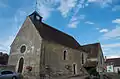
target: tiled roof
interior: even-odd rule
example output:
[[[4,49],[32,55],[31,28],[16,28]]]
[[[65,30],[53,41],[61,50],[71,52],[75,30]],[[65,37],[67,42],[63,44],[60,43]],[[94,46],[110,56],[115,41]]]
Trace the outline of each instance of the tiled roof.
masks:
[[[97,58],[98,56],[100,45],[100,43],[93,43],[95,44],[90,44],[81,46],[82,49],[88,53],[88,57],[91,58]]]
[[[115,67],[120,66],[120,58],[112,58],[110,59],[106,59],[106,64],[113,64]]]
[[[103,56],[103,53],[100,45],[100,43],[95,43],[93,44],[83,45],[81,48],[88,53],[88,59],[94,58],[98,58],[100,50]],[[87,61],[84,66],[87,67],[96,67],[97,65],[97,61]]]
[[[80,45],[73,37],[67,34],[52,27],[40,21],[37,21],[33,18],[36,18],[34,16],[36,15],[41,16],[36,12],[33,13],[29,16],[31,20],[35,26],[39,33],[42,38],[46,40],[55,42],[63,45],[71,48],[78,49]]]

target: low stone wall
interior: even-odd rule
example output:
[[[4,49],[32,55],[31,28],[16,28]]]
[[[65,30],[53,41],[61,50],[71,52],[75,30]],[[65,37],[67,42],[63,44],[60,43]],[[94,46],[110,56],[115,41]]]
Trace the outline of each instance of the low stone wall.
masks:
[[[9,65],[0,65],[0,72],[2,70],[6,70],[15,71],[15,66]]]

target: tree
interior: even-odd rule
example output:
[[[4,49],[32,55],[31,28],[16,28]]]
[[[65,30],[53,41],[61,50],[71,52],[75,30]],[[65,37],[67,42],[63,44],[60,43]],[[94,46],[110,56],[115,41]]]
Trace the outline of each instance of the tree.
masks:
[[[7,53],[0,52],[0,64],[3,65],[7,65],[9,56],[8,55]]]

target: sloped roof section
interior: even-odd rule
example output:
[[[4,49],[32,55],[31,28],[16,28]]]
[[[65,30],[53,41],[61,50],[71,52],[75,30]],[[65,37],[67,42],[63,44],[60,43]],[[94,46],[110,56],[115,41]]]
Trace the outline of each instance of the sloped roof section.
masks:
[[[84,51],[88,53],[88,59],[91,58],[89,59],[94,58],[98,58],[99,52],[101,52],[102,53],[102,57],[103,55],[102,49],[100,43],[93,43],[95,44],[90,44],[81,46],[81,47]],[[98,61],[87,61],[84,66],[85,67],[96,67],[98,63],[96,62]],[[103,58],[104,58],[105,57],[103,57]]]
[[[46,40],[58,43],[71,48],[78,49],[80,45],[79,44],[73,37],[69,35],[64,33],[64,32],[58,30],[42,22],[41,19],[43,17],[40,17],[40,20],[36,20],[35,16],[41,16],[36,12],[33,13],[29,16],[31,20],[35,26],[39,33],[42,38]]]
[[[112,58],[110,59],[106,59],[106,64],[112,64],[116,67],[120,66],[120,58]]]
[[[88,57],[91,58],[97,58],[99,51],[99,49],[100,43],[93,43],[95,44],[90,44],[81,46],[82,49],[88,53]]]

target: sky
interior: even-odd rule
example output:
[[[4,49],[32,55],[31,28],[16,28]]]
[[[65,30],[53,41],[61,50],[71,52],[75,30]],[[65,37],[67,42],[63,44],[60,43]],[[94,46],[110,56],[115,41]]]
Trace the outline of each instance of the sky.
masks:
[[[120,57],[120,0],[0,0],[0,46],[0,51],[4,52],[9,54],[10,48],[10,46],[26,18],[26,17],[36,10],[43,18],[43,22],[49,25],[66,33],[72,36],[82,45],[90,44],[98,42],[100,43],[105,57],[106,55],[108,58],[119,57]]]

